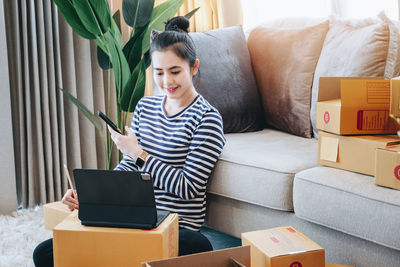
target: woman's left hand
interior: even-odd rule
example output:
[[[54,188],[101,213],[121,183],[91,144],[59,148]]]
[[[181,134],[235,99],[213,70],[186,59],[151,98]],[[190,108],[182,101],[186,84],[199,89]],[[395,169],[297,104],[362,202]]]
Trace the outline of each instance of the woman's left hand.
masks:
[[[108,126],[107,126],[109,131],[111,135],[111,138],[116,145],[117,147],[123,154],[128,155],[134,159],[136,159],[143,151],[139,144],[138,143],[136,136],[133,130],[127,126],[125,128],[127,135],[123,135],[118,133]]]

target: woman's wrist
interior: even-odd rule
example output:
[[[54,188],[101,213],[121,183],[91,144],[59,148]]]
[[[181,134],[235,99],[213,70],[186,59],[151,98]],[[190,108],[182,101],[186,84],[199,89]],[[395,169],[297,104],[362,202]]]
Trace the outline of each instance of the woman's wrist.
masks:
[[[136,161],[138,157],[142,154],[144,150],[140,147],[137,149],[133,150],[130,154],[131,158],[135,161]]]
[[[145,164],[149,154],[146,151],[142,150],[142,153],[136,158],[135,163],[139,168],[143,168]]]

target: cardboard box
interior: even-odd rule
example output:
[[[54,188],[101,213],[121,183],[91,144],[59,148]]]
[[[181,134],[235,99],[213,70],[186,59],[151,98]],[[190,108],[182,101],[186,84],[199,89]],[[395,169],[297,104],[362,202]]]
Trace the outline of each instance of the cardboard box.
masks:
[[[59,202],[48,203],[48,204],[43,205],[43,209],[44,217],[45,228],[48,230],[53,230],[54,227],[62,221],[68,216],[72,213],[69,209],[68,206],[59,201]]]
[[[321,130],[332,133],[343,135],[378,134],[393,134],[397,132],[398,126],[394,119],[389,117],[390,103],[390,81],[381,79],[367,78],[321,77],[319,83],[319,88],[317,108],[317,116],[316,127]]]
[[[330,263],[326,263],[325,267],[353,267],[355,266],[343,265]]]
[[[239,247],[208,252],[195,254],[163,260],[147,262],[142,264],[142,267],[188,267],[186,266],[195,267],[205,267],[203,266],[212,267],[250,267],[250,246],[246,246],[242,247]]]
[[[332,167],[356,172],[369,175],[375,175],[375,150],[378,148],[384,148],[390,145],[399,144],[400,142],[400,138],[396,135],[382,135],[360,136],[341,136],[320,131],[318,141],[319,145],[318,152],[318,164]]]
[[[390,104],[390,114],[392,114],[396,117],[400,117],[400,100],[399,102],[400,94],[400,77],[395,77],[397,78],[392,78],[390,81],[391,86],[390,87],[391,91]]]
[[[54,261],[56,267],[71,266],[69,267],[88,266],[141,266],[142,262],[173,257],[178,255],[178,214],[170,214],[156,229],[150,230],[131,229],[123,228],[93,227],[83,226],[78,218],[77,214],[72,214],[56,226],[53,230],[53,239]]]
[[[378,149],[376,151],[376,163],[375,184],[400,190],[400,145],[396,145],[398,146],[394,146]]]
[[[244,233],[242,233],[242,245],[251,245],[251,266],[256,267],[260,266],[273,267],[300,267],[302,266],[325,267],[325,252],[323,248],[301,233],[292,227],[289,226]]]

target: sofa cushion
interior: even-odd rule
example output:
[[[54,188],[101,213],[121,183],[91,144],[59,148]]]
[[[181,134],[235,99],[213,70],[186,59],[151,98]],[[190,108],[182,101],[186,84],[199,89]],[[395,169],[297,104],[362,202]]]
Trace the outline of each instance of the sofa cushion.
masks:
[[[194,84],[198,92],[204,96],[220,113],[223,119],[224,133],[256,131],[262,129],[262,109],[259,94],[251,64],[249,53],[243,30],[241,26],[232,27],[208,31],[203,33],[195,32],[190,34],[196,46],[197,55],[200,61],[199,73],[194,78]]]
[[[385,70],[385,74],[384,77],[388,79],[400,75],[400,21],[390,19],[383,10],[378,16],[382,21],[388,24],[390,33],[389,44],[387,59]]]
[[[400,215],[400,191],[374,185],[374,177],[327,167],[316,167],[311,169],[305,170],[295,175],[293,194],[294,208],[296,216],[305,220],[312,222],[392,248],[400,250],[400,232],[398,228]]]
[[[289,211],[293,210],[292,195],[292,190],[294,174],[301,170],[316,166],[317,158],[317,141],[314,139],[307,139],[271,129],[265,129],[259,132],[228,134],[226,136],[227,142],[211,176],[208,187],[208,192],[219,195],[270,208]]]
[[[281,130],[301,136],[310,138],[312,135],[312,129],[310,121],[310,108],[311,90],[315,68],[329,27],[329,20],[313,26],[301,28],[272,28],[260,26],[252,31],[248,39],[248,46],[254,71],[261,95],[264,111],[264,119],[267,124]]]
[[[314,133],[316,136],[316,108],[318,96],[319,78],[326,76],[336,76],[349,77],[353,76],[374,77],[380,77],[384,76],[389,43],[389,29],[388,24],[377,19],[349,20],[343,20],[333,19],[326,37],[315,72],[312,90],[311,111],[311,117]]]
[[[288,17],[272,19],[267,20],[264,22],[254,27],[252,27],[245,29],[245,35],[247,40],[249,36],[252,31],[256,28],[260,26],[266,27],[285,28],[300,28],[312,26],[325,22],[328,19],[325,17],[321,17],[317,18],[311,17],[303,17],[300,16],[296,17]]]

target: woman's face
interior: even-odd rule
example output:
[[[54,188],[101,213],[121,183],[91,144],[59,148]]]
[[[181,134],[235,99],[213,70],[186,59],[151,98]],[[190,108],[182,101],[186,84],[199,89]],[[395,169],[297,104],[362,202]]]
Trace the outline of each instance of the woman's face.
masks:
[[[192,76],[196,74],[198,69],[198,60],[196,61],[195,66],[191,68],[188,61],[183,59],[176,55],[172,49],[168,49],[163,51],[154,51],[152,54],[152,64],[154,80],[159,88],[166,93],[167,97],[177,99],[182,98],[186,93],[190,92],[193,88],[192,80]]]

